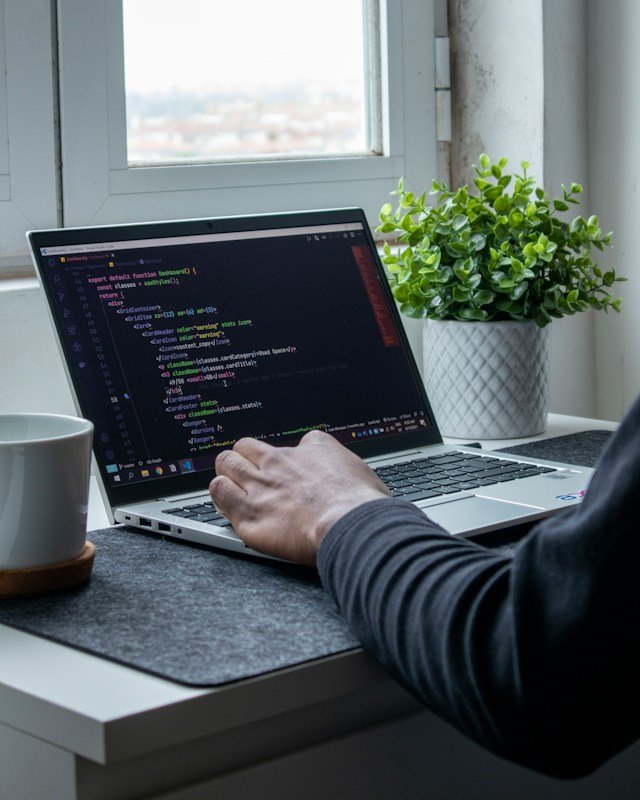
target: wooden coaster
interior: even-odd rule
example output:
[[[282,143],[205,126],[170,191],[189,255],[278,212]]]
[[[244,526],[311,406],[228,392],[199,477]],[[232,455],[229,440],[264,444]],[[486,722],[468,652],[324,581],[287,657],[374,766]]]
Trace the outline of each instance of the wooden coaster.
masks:
[[[95,547],[91,542],[87,541],[81,554],[74,559],[44,566],[4,570],[0,570],[0,598],[17,597],[28,597],[42,595],[74,587],[88,580],[91,574],[95,553]]]

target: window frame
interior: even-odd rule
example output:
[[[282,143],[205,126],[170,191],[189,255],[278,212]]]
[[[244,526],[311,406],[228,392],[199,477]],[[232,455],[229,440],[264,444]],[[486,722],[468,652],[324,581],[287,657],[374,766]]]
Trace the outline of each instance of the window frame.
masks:
[[[427,185],[437,169],[435,118],[433,1],[429,0],[388,0],[380,3],[383,138],[384,155],[157,166],[129,167],[127,162],[122,5],[118,0],[57,0],[60,64],[60,107],[64,225],[73,226],[154,219],[226,215],[347,206],[362,206],[371,222],[400,176],[405,175],[415,185]]]

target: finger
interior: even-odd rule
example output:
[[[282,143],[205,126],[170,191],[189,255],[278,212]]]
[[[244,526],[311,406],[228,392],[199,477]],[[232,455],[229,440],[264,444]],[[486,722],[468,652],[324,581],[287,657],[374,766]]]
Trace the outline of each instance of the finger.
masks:
[[[209,486],[209,493],[213,502],[217,510],[229,519],[242,509],[246,502],[247,494],[244,490],[228,477],[224,476],[216,476],[211,482]]]
[[[233,451],[240,454],[253,464],[257,466],[264,461],[265,457],[268,457],[275,448],[265,442],[249,437],[243,437],[236,442],[233,448]]]
[[[237,484],[241,486],[255,477],[258,471],[257,467],[249,460],[239,453],[232,450],[225,450],[218,454],[215,460],[215,467],[216,475],[226,476]]]

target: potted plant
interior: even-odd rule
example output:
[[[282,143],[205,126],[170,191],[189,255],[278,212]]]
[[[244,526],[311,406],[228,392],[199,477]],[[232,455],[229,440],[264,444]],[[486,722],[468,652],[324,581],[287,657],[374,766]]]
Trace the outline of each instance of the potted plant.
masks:
[[[508,438],[537,434],[545,429],[548,392],[548,326],[552,319],[591,309],[620,311],[620,299],[612,296],[610,289],[619,280],[614,269],[602,270],[593,259],[593,249],[601,251],[610,244],[612,233],[602,234],[597,216],[577,217],[570,222],[559,216],[580,200],[581,184],[562,186],[562,198],[550,198],[528,173],[529,163],[522,161],[520,174],[506,174],[507,158],[494,163],[483,153],[475,170],[475,193],[467,185],[452,192],[444,182],[432,182],[436,203],[428,206],[425,192],[417,196],[406,190],[402,179],[394,194],[400,198],[395,212],[389,202],[381,208],[379,232],[396,235],[397,247],[385,242],[383,260],[388,270],[391,289],[402,313],[415,318],[424,318],[424,381],[442,432],[453,437]]]

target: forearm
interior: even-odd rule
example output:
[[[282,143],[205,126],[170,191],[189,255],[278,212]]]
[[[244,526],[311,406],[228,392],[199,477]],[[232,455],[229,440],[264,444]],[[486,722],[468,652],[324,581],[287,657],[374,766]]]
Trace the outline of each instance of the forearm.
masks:
[[[509,598],[509,559],[444,533],[417,509],[401,501],[380,501],[359,507],[333,527],[322,546],[318,563],[322,581],[363,643],[397,680],[435,711],[489,748],[502,752],[514,704],[519,702],[517,675],[513,661],[512,613]]]
[[[321,577],[355,634],[392,675],[437,714],[487,748],[514,761],[562,778],[587,774],[635,738],[639,729],[640,698],[636,679],[640,666],[635,641],[635,585],[624,579],[614,591],[610,578],[603,592],[589,560],[598,562],[589,532],[603,529],[591,509],[542,522],[511,560],[441,531],[417,509],[401,501],[376,501],[352,511],[331,529],[320,550],[318,564]],[[607,613],[607,597],[614,597],[615,615]]]

